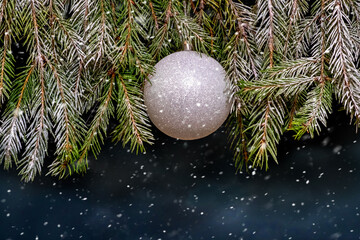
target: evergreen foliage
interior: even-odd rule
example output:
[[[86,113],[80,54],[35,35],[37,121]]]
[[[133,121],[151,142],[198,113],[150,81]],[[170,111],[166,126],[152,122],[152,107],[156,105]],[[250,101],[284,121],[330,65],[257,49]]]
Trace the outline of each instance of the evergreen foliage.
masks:
[[[145,146],[154,140],[143,101],[142,90],[143,84],[153,72],[155,63],[164,57],[182,49],[184,43],[190,44],[194,50],[212,56],[223,65],[232,84],[232,112],[228,122],[230,141],[235,153],[235,161],[238,169],[250,165],[267,169],[269,160],[276,159],[278,142],[285,131],[294,131],[296,139],[308,132],[312,138],[320,132],[332,110],[333,97],[343,106],[357,128],[360,124],[360,0],[260,0],[245,4],[236,0],[76,0],[0,0],[0,106],[1,110],[0,145],[0,162],[6,170],[15,165],[24,181],[31,181],[42,172],[50,138],[54,138],[56,145],[55,158],[49,166],[48,174],[62,178],[75,172],[81,173],[86,171],[89,152],[98,155],[104,140],[109,134],[117,141],[129,146],[132,152],[145,151]],[[27,61],[16,60],[16,44],[26,51]],[[109,123],[112,118],[119,124],[113,129],[109,129]]]

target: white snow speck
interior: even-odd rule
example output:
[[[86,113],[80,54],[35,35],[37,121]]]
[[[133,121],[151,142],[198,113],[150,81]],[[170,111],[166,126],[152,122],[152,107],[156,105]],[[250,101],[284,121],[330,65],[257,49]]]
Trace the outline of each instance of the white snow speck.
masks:
[[[341,151],[342,147],[341,145],[338,145],[333,148],[333,153],[339,153]]]

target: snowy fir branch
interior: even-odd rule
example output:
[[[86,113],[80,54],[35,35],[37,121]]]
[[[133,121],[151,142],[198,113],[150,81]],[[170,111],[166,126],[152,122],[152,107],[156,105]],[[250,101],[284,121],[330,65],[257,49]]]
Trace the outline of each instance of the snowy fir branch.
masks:
[[[185,43],[195,51],[211,56],[222,64],[231,83],[232,108],[227,124],[230,144],[233,150],[237,170],[250,166],[268,169],[270,159],[277,161],[277,145],[285,131],[295,131],[295,139],[307,134],[314,138],[326,123],[336,101],[341,104],[357,128],[360,123],[360,0],[262,0],[252,1],[224,0],[145,0],[88,0],[68,1],[58,0],[0,0],[0,163],[6,168],[17,167],[24,181],[31,181],[48,166],[47,174],[61,178],[88,170],[88,154],[98,156],[105,139],[110,136],[135,152],[144,152],[147,144],[152,144],[154,139],[143,98],[143,85],[154,72],[154,65],[169,54],[182,50]],[[48,148],[53,142],[56,148],[55,153],[48,156]],[[25,59],[15,58],[19,52],[25,52]]]

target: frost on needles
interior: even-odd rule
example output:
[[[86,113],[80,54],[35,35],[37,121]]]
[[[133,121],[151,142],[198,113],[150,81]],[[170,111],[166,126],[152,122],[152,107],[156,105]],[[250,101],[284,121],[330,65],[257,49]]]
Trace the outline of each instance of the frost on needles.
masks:
[[[360,121],[360,0],[259,0],[255,2],[244,2],[228,0],[144,0],[79,0],[75,1],[51,0],[0,0],[0,91],[1,123],[0,132],[0,162],[6,169],[16,166],[24,181],[31,181],[48,165],[47,174],[61,178],[72,174],[85,172],[88,167],[87,161],[89,153],[97,156],[106,137],[110,136],[135,152],[144,151],[147,144],[152,144],[154,139],[143,101],[142,86],[151,73],[156,62],[174,52],[181,50],[184,42],[190,43],[194,50],[212,56],[223,65],[232,84],[232,112],[228,121],[229,143],[234,149],[237,170],[250,165],[267,169],[269,160],[276,160],[278,142],[285,131],[294,131],[297,139],[307,132],[312,137],[320,132],[332,110],[332,104],[335,100],[342,105],[357,127]],[[46,156],[50,139],[55,139],[56,149],[54,156]],[[20,51],[25,51],[25,60],[16,57]],[[118,124],[113,128],[109,128],[110,120]]]

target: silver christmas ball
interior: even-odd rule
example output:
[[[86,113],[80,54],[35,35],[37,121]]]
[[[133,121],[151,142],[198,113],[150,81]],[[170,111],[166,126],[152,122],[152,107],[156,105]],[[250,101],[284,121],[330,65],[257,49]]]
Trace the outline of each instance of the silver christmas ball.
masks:
[[[164,133],[172,137],[186,140],[190,140],[202,138],[216,131],[223,123],[229,114],[231,106],[229,99],[230,95],[230,85],[226,77],[225,71],[219,63],[211,57],[192,51],[182,51],[171,54],[160,61],[155,65],[155,74],[150,77],[150,82],[146,81],[144,89],[144,99],[150,119],[156,127]]]

